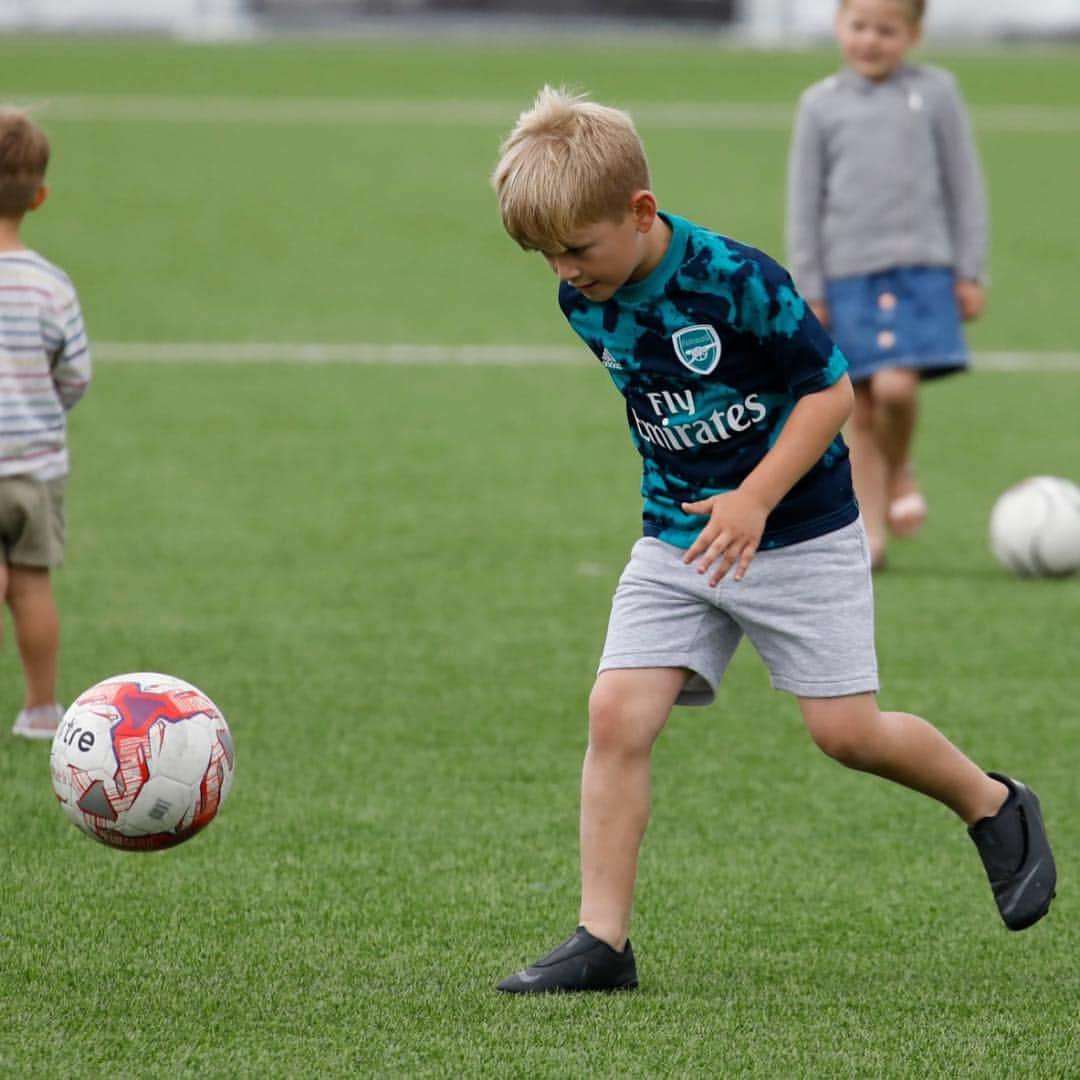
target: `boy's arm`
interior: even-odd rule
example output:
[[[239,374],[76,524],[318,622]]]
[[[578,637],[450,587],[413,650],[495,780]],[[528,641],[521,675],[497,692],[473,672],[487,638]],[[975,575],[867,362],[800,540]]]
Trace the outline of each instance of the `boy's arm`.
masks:
[[[709,516],[709,521],[684,556],[684,562],[690,564],[699,559],[697,570],[702,574],[714,567],[710,585],[716,585],[731,567],[735,567],[735,581],[741,580],[758,548],[768,515],[794,485],[823,455],[850,415],[854,398],[851,382],[846,373],[828,387],[799,398],[774,445],[736,489],[698,502],[682,504],[684,512]]]
[[[56,306],[52,313],[51,339],[48,343],[52,357],[51,368],[52,380],[65,412],[73,408],[86,392],[91,378],[91,357],[83,318],[77,298],[74,294]]]
[[[804,98],[800,103],[796,117],[790,146],[788,163],[786,235],[788,255],[787,262],[801,295],[815,305],[824,300],[824,274],[821,244],[821,220],[824,198],[824,150],[819,129]]]

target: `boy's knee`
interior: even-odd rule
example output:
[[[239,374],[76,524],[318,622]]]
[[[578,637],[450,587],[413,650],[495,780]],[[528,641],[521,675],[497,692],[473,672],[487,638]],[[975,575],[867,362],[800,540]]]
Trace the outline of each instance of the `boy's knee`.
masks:
[[[590,695],[588,712],[589,720],[589,744],[601,749],[619,745],[625,736],[627,726],[626,717],[628,710],[628,701],[607,683],[597,682]]]
[[[871,767],[875,758],[873,746],[875,728],[872,713],[868,713],[865,707],[843,708],[807,708],[804,704],[804,716],[807,728],[815,744],[829,757],[850,768],[863,769]]]
[[[51,626],[58,621],[58,612],[52,589],[50,573],[47,569],[19,567],[9,567],[6,595],[6,602],[18,627],[37,626]]]
[[[599,680],[594,686],[589,699],[589,747],[598,752],[630,753],[648,749],[654,741],[659,728],[643,715],[641,705],[635,696],[624,692],[610,681]]]
[[[826,724],[812,727],[810,733],[816,745],[829,757],[850,768],[861,768],[866,762],[866,754],[863,742],[848,725],[840,724]]]

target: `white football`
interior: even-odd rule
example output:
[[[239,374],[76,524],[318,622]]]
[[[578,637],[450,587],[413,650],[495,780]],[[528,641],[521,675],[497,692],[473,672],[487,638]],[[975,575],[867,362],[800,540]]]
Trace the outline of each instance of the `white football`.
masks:
[[[174,846],[196,834],[213,819],[230,790],[234,769],[234,748],[228,725],[215,703],[194,686],[168,675],[142,672],[111,677],[89,688],[69,707],[54,736],[50,760],[54,792],[65,814],[79,828],[101,843],[128,850],[151,850]]]
[[[1069,575],[1080,569],[1080,488],[1070,480],[1049,476],[1033,476],[1009,488],[996,501],[991,513],[989,529],[991,550],[1005,568],[1020,577],[1052,577]]]

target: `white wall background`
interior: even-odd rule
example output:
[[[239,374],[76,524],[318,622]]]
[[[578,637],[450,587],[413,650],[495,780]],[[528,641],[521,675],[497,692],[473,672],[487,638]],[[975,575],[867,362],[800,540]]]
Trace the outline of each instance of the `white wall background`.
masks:
[[[0,0],[0,30],[35,29],[42,30],[157,31],[189,36],[226,37],[243,31],[247,23],[243,10],[243,0]]]
[[[257,21],[245,13],[246,0],[0,0],[0,32],[19,29],[129,31],[153,31],[208,38],[238,36],[257,26]],[[1080,33],[1080,0],[928,0],[927,35],[931,40],[980,41],[996,37]],[[738,33],[759,44],[798,45],[831,37],[837,0],[740,0]],[[416,5],[400,0],[403,11],[415,11]],[[590,4],[582,0],[580,14],[588,17]],[[663,11],[663,0],[657,0],[657,12]],[[537,10],[543,11],[543,0],[537,0]]]

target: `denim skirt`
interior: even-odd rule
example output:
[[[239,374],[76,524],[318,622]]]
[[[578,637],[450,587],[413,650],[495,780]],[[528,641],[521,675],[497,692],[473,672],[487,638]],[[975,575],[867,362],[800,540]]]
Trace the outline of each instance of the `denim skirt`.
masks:
[[[852,382],[864,381],[883,367],[917,368],[924,377],[942,376],[967,368],[969,359],[954,293],[954,272],[948,267],[901,267],[859,276],[832,279],[825,283],[831,335],[848,360]]]

